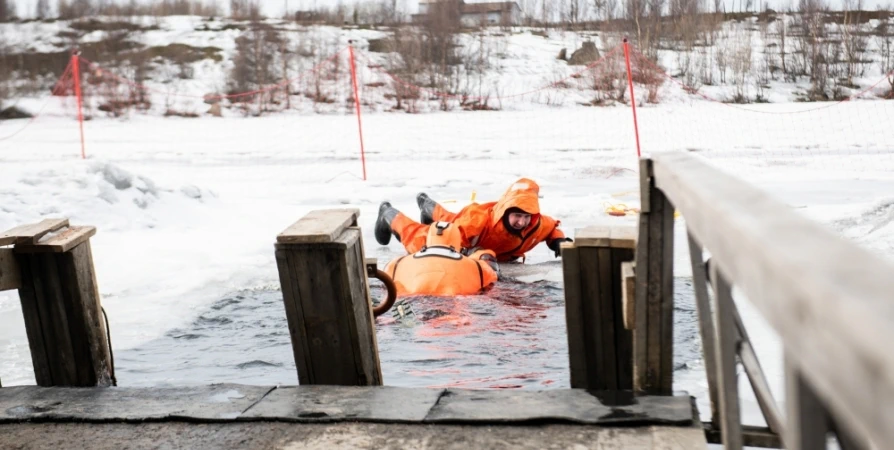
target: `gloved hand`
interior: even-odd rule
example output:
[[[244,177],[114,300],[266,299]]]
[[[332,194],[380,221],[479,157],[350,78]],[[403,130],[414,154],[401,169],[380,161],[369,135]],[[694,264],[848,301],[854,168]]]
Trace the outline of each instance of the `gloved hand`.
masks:
[[[550,249],[554,251],[555,258],[561,256],[561,249],[560,247],[562,242],[573,242],[572,238],[565,237],[563,238],[559,238],[551,240],[547,244]]]

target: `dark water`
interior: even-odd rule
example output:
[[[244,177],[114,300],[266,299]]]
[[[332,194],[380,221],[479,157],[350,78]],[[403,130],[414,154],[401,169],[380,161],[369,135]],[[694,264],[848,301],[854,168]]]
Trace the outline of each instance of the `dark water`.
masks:
[[[563,293],[559,285],[547,282],[527,283],[502,281],[486,294],[459,298],[418,297],[405,300],[412,312],[399,319],[388,313],[377,320],[377,338],[385,383],[390,386],[549,389],[569,386],[569,379]],[[170,330],[161,337],[135,348],[115,352],[119,386],[198,385],[226,382],[261,385],[296,385],[298,380],[280,291],[241,291],[217,301],[185,327]],[[701,355],[690,279],[679,278],[675,284],[675,370],[684,370]],[[373,285],[373,297],[381,297],[381,289]]]

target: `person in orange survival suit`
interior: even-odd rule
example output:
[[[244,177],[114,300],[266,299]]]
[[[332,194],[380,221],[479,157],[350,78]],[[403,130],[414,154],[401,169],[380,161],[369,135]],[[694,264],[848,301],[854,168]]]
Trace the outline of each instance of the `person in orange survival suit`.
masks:
[[[497,202],[468,205],[457,213],[450,213],[423,193],[417,196],[423,222],[444,221],[456,224],[463,236],[463,248],[480,248],[494,251],[499,262],[515,261],[540,243],[545,241],[556,257],[560,256],[560,242],[570,241],[558,227],[560,222],[539,212],[539,186],[533,180],[522,178],[511,185]],[[387,245],[393,231],[409,251],[420,248],[424,238],[414,231],[414,224],[420,225],[392,208],[389,202],[384,202],[380,208],[375,230],[376,240],[383,245]]]
[[[494,284],[498,278],[498,267],[493,251],[479,250],[467,256],[461,252],[462,237],[458,227],[446,222],[435,222],[429,226],[415,223],[414,232],[419,233],[427,230],[425,245],[419,250],[391,261],[385,268],[385,272],[391,276],[397,289],[397,296],[416,295],[430,295],[447,296],[475,294]]]

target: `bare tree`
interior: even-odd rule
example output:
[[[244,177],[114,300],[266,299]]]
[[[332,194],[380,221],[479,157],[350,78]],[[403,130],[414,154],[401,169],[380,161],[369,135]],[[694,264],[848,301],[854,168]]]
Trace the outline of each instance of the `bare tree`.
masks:
[[[882,73],[887,75],[887,79],[890,86],[890,90],[887,96],[889,98],[894,98],[894,26],[886,20],[878,26],[876,38],[876,42],[880,56],[879,63]],[[881,10],[887,13],[886,16],[890,16],[891,9],[889,5]]]
[[[865,72],[865,68],[864,57],[869,45],[869,39],[863,32],[861,25],[862,20],[863,0],[843,0],[842,44],[844,48],[847,81],[852,85],[854,76],[862,76]]]
[[[36,5],[36,18],[40,19],[44,19],[49,18],[51,13],[50,9],[49,0],[37,0]]]
[[[16,16],[16,5],[15,0],[0,0],[0,22],[4,22],[8,21],[12,19]]]

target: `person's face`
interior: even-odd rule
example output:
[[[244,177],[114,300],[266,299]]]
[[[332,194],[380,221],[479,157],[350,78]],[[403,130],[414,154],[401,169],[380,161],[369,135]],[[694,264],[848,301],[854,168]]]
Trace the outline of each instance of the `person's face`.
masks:
[[[531,214],[514,212],[509,214],[508,221],[511,227],[517,230],[523,230],[530,224],[531,220]]]

